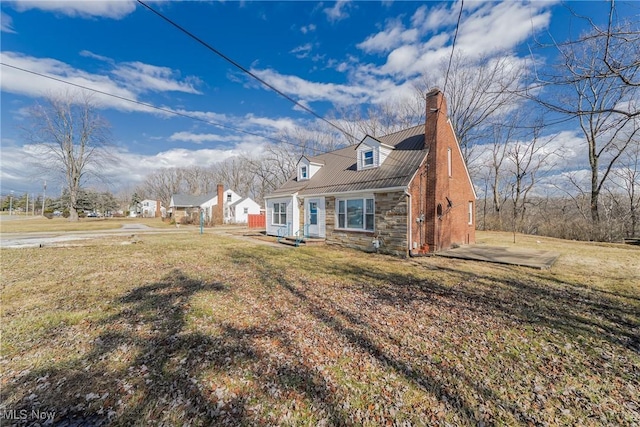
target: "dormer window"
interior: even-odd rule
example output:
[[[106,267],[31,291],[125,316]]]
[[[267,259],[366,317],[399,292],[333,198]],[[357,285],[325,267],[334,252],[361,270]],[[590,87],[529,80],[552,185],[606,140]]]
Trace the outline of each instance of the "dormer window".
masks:
[[[357,148],[357,170],[362,170],[380,167],[392,151],[394,147],[384,144],[370,136],[366,136]]]
[[[362,163],[363,161],[363,166],[367,167],[368,166],[373,166],[374,162],[374,154],[373,150],[363,151],[363,158]]]
[[[298,161],[297,170],[297,178],[299,181],[312,179],[315,173],[319,171],[324,164],[323,162],[311,161],[304,156]]]

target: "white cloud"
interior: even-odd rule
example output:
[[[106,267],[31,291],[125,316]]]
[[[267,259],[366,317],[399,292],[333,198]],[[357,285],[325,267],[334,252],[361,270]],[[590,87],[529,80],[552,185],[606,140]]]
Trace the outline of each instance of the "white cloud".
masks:
[[[395,21],[388,24],[386,29],[374,35],[370,36],[364,41],[358,44],[357,47],[368,53],[383,52],[387,52],[406,43],[413,43],[417,41],[419,34],[417,29],[405,29],[400,21]]]
[[[150,112],[163,115],[170,114],[147,106],[127,101],[123,97],[137,102],[139,93],[151,91],[179,91],[198,94],[199,92],[192,86],[200,80],[190,77],[183,81],[176,80],[174,76],[178,73],[166,67],[159,67],[138,62],[117,64],[110,75],[91,74],[52,58],[38,58],[15,52],[0,52],[0,59],[4,63],[61,80],[57,81],[5,66],[0,84],[1,91],[37,98],[53,94],[81,91],[83,89],[64,83],[66,82],[106,94],[94,92],[93,100],[100,108],[112,108],[122,111]],[[85,51],[83,56],[100,56]],[[182,114],[190,113],[182,110]]]
[[[308,34],[307,33],[315,31],[316,29],[317,28],[315,24],[308,24],[310,25],[300,27],[300,31],[304,34]]]
[[[101,55],[99,55],[87,50],[83,50],[79,52],[80,56],[96,59],[102,61],[113,64],[114,62],[112,59]]]
[[[197,144],[201,144],[204,142],[226,141],[230,138],[220,135],[216,134],[197,134],[185,131],[173,133],[169,138],[169,140],[174,141],[192,142]]]
[[[141,93],[149,91],[159,92],[168,91],[175,91],[196,94],[201,94],[201,92],[194,88],[194,84],[199,84],[200,80],[194,77],[189,77],[184,81],[177,80],[177,72],[169,68],[142,63],[137,62],[127,62],[117,65],[112,74],[120,78],[124,85],[134,91]]]
[[[264,151],[265,141],[248,138],[242,138],[225,148],[191,150],[183,148],[176,148],[148,155],[132,153],[125,149],[121,148],[114,149],[112,153],[118,161],[101,174],[112,190],[117,191],[122,188],[133,188],[137,185],[142,183],[147,176],[158,169],[165,168],[198,166],[207,167],[235,156],[250,153],[258,156]],[[47,180],[47,194],[59,194],[59,177],[53,172],[45,177],[40,170],[29,174],[24,171],[33,169],[25,167],[32,158],[32,147],[28,145],[20,147],[3,137],[2,144],[2,155],[0,159],[0,178],[4,191],[14,190],[16,194],[20,193],[41,194],[43,181]],[[100,183],[95,180],[86,183],[89,187]]]
[[[383,53],[387,55],[383,63],[363,62],[358,58],[329,59],[326,66],[346,74],[348,81],[344,83],[326,83],[309,81],[293,75],[284,75],[269,69],[253,71],[282,91],[302,102],[326,101],[338,105],[368,102],[382,102],[397,91],[407,96],[413,83],[417,82],[424,75],[437,69],[439,64],[451,54],[453,39],[460,3],[456,2],[430,7],[420,5],[410,17],[401,16],[389,18],[384,30],[371,34],[356,46],[365,53]],[[532,2],[526,3],[507,1],[500,3],[475,2],[464,6],[456,48],[472,58],[496,55],[511,51],[534,32],[540,31],[548,26],[550,17],[549,8],[552,2]],[[343,4],[336,3],[332,9],[342,10]]]
[[[512,49],[532,34],[547,27],[551,16],[550,12],[544,10],[548,3],[539,3],[533,2],[528,4],[517,2],[505,2],[495,5],[488,3],[463,20],[459,28],[458,45],[464,51],[473,54],[489,54]]]
[[[296,76],[288,75],[283,75],[274,70],[256,70],[252,69],[251,71],[262,79],[268,82],[282,92],[299,97],[306,101],[329,101],[339,104],[356,103],[365,102],[367,98],[367,94],[368,90],[354,85],[343,85],[331,83],[318,83],[308,81]]]
[[[245,117],[247,124],[256,125],[263,127],[267,127],[272,128],[278,131],[289,130],[293,129],[297,124],[292,120],[287,118],[285,119],[274,119],[263,117],[256,117],[250,114]]]
[[[327,15],[327,19],[331,22],[336,22],[345,19],[350,15],[344,10],[349,2],[349,0],[338,0],[332,8],[326,8],[322,11]]]
[[[121,19],[134,11],[136,7],[136,2],[132,0],[98,0],[82,1],[78,0],[74,1],[64,0],[20,0],[9,2],[15,9],[20,12],[33,9],[37,9],[49,12],[61,13],[68,16],[85,18],[98,17],[117,19]]]
[[[404,45],[395,49],[388,55],[386,64],[382,67],[382,71],[386,74],[400,74],[412,69],[414,65],[418,60],[419,56],[419,47],[412,45]]]
[[[74,68],[67,64],[52,58],[38,58],[21,54],[16,52],[0,52],[0,58],[3,63],[41,74],[53,77],[73,84],[132,99],[136,98],[135,94],[129,90],[120,86],[107,76],[88,73]],[[0,90],[12,93],[37,98],[51,94],[71,92],[82,90],[61,82],[46,78],[5,66],[1,69],[3,73],[0,82]],[[105,95],[96,94],[95,101],[110,107],[126,111],[147,110],[147,108]]]
[[[295,54],[296,57],[301,59],[307,57],[310,53],[312,49],[312,43],[308,43],[297,47],[289,52]]]
[[[16,32],[13,27],[13,22],[11,16],[8,15],[2,11],[0,11],[0,30],[1,32],[12,33],[16,33]]]

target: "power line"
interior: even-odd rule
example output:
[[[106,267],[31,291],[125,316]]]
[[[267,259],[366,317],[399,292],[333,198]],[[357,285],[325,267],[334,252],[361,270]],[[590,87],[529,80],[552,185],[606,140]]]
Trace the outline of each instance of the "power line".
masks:
[[[55,77],[9,64],[0,61],[0,65],[15,69],[27,73],[59,82],[65,84],[73,86],[81,89],[90,91],[114,98],[171,114],[199,121],[208,124],[268,140],[276,143],[280,143],[303,149],[309,149],[316,153],[314,156],[322,154],[329,154],[341,157],[351,157],[328,151],[324,151],[317,149],[307,147],[303,145],[262,135],[219,123],[176,111],[166,108],[155,106],[155,105],[114,94],[75,83]]]
[[[457,37],[460,25],[462,12],[464,5],[464,0],[461,0],[461,4],[457,20],[456,27],[452,44],[452,48],[445,77],[445,80],[443,89],[443,93],[446,97],[446,88],[447,86],[449,73],[453,58]]]
[[[277,142],[288,143],[288,142],[269,137],[219,123],[176,111],[166,108],[155,106],[155,105],[121,96],[85,86],[48,75],[40,73],[2,62],[0,64],[17,70],[35,75],[79,88],[97,93],[150,108],[171,114],[195,120],[212,125],[253,136],[255,136],[269,140],[273,142]]]
[[[231,64],[281,96],[300,108],[328,124],[350,138],[355,139],[355,137],[337,125],[326,119],[309,108],[294,99],[246,68],[206,42],[177,23],[159,12],[148,5],[141,0],[137,0],[137,2],[182,32]]]

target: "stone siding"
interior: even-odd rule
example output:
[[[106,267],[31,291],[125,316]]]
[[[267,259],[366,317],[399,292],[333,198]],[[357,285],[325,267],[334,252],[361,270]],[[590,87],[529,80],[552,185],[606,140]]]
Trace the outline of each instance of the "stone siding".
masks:
[[[407,256],[407,198],[403,191],[390,192],[375,193],[375,222],[374,231],[349,231],[336,229],[335,197],[326,197],[326,224],[327,232],[326,243],[370,252],[376,251],[372,241],[377,238],[381,244],[377,252],[399,256]]]

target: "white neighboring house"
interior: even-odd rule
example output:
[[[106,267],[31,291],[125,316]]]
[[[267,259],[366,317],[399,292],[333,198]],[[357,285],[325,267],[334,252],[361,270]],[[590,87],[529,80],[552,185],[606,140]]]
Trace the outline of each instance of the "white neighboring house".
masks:
[[[146,199],[140,202],[137,206],[132,206],[130,209],[130,217],[137,217],[139,216],[147,218],[156,217],[156,211],[160,205],[160,212],[159,216],[164,218],[166,215],[166,208],[161,205],[158,200]]]
[[[225,222],[236,223],[248,223],[248,214],[260,214],[260,205],[251,199],[249,198],[243,198],[225,207]]]
[[[213,215],[218,205],[218,193],[212,193],[207,195],[195,196],[184,194],[174,194],[171,199],[170,207],[170,211],[174,219],[178,221],[185,216],[198,214],[201,208],[204,212],[205,223],[213,220]],[[247,214],[260,214],[260,205],[249,198],[241,198],[234,190],[227,189],[222,192],[222,196],[224,223],[245,223],[248,221]]]

